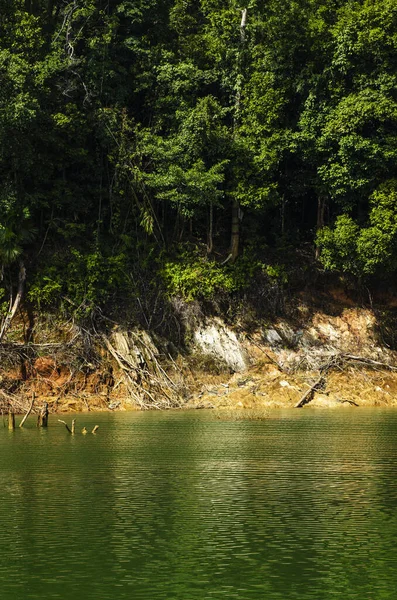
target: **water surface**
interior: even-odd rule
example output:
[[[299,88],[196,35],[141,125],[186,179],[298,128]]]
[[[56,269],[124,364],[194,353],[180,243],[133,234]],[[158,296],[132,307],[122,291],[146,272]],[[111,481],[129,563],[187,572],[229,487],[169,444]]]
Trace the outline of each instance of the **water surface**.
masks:
[[[77,427],[101,425],[97,435],[71,435],[52,416],[48,430],[36,430],[33,420],[24,429],[13,432],[0,428],[0,510],[1,524],[0,581],[1,599],[97,599],[194,600],[219,599],[260,600],[396,599],[397,590],[397,411],[360,409],[332,411],[274,411],[266,421],[221,421],[208,411],[78,415]]]

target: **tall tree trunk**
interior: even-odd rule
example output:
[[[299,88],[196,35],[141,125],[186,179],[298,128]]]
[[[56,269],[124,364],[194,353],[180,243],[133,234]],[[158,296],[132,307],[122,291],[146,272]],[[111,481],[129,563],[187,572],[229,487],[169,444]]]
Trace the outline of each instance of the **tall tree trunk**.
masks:
[[[237,258],[239,254],[240,232],[240,207],[238,201],[233,200],[232,207],[232,223],[231,236],[230,259],[233,264]]]
[[[240,207],[239,202],[233,198],[232,207],[231,238],[230,249],[230,253],[227,259],[234,263],[239,254],[240,236]],[[241,104],[241,95],[242,79],[240,71],[241,71],[241,65],[239,65],[238,79],[236,83],[236,97],[235,101],[234,128],[234,137],[237,138]],[[240,57],[241,56],[245,41],[245,32],[247,17],[247,9],[242,9],[242,17],[240,27],[240,44],[241,42]]]
[[[285,206],[286,208],[285,194],[283,194],[281,201],[281,235],[284,239],[285,233]]]
[[[207,245],[207,254],[211,254],[213,250],[213,204],[211,200],[209,210],[209,224],[208,228]]]
[[[23,261],[20,262],[19,277],[18,288],[16,296],[11,308],[5,319],[1,328],[0,335],[0,342],[2,342],[6,334],[17,311],[23,296],[24,288],[26,277],[26,271]]]
[[[318,199],[317,212],[317,217],[316,232],[317,232],[323,228],[325,223],[324,220],[325,211],[326,203],[326,197],[322,195],[319,195]],[[318,245],[316,244],[315,258],[318,260],[320,255],[320,249]]]

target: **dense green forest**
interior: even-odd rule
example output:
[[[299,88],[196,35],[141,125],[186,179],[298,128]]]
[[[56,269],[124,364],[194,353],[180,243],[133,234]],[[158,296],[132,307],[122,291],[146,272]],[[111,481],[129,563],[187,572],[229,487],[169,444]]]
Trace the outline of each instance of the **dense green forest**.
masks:
[[[245,6],[233,0],[0,0],[0,247],[3,314],[10,316],[23,294],[28,304],[42,310],[63,308],[83,318],[105,309],[109,315],[127,301],[140,307],[148,326],[156,314],[156,302],[168,296],[206,299],[217,293],[240,293],[260,278],[286,283],[290,274],[309,265],[366,281],[370,278],[392,277],[397,271],[397,6],[395,0],[250,0]]]

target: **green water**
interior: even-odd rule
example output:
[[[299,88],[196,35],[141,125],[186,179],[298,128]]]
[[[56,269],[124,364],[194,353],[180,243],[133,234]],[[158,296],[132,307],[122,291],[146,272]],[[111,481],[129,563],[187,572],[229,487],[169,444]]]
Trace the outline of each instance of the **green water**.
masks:
[[[0,568],[0,600],[51,599],[73,600],[142,599],[196,600],[215,599],[320,600],[337,598],[379,600],[397,598],[397,412],[359,409],[322,412],[312,410],[273,412],[267,421],[218,421],[211,412],[78,415],[78,426],[100,424],[98,435],[69,435],[53,416],[48,430],[37,430],[33,424],[14,432],[0,428],[1,518]]]

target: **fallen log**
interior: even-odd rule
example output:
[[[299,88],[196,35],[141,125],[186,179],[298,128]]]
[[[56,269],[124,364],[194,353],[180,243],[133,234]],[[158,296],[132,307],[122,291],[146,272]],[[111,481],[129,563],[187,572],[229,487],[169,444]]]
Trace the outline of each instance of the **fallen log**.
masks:
[[[318,391],[324,387],[326,379],[322,374],[305,394],[301,398],[298,403],[293,408],[300,408],[309,403],[313,398],[316,391]]]

